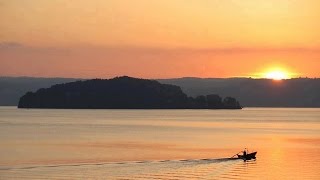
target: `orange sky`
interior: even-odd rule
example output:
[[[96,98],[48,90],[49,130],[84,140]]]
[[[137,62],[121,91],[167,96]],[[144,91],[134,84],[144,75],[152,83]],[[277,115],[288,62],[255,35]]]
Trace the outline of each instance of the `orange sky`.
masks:
[[[25,76],[60,77],[107,78],[119,75],[126,75],[149,78],[164,78],[188,76],[209,77],[258,77],[266,71],[276,68],[284,69],[294,76],[320,77],[320,1],[316,0],[207,0],[93,0],[16,0],[0,1],[0,76]]]

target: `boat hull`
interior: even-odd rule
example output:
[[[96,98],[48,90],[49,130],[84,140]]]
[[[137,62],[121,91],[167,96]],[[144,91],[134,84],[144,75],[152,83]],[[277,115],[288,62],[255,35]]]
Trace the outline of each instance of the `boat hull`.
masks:
[[[254,153],[250,153],[245,156],[243,155],[237,155],[239,159],[248,160],[256,159],[256,156],[257,152],[252,152]]]

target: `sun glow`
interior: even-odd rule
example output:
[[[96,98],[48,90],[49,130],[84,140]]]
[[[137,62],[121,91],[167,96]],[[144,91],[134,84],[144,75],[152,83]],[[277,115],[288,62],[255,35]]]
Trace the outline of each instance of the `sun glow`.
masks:
[[[284,71],[280,70],[275,70],[273,71],[268,72],[265,74],[265,78],[269,79],[278,80],[288,79],[290,78],[288,73]]]

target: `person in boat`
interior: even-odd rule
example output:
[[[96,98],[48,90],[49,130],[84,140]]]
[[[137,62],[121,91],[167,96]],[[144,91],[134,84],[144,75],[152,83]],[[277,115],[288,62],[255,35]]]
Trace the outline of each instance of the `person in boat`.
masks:
[[[246,157],[247,153],[246,148],[245,149],[243,152],[243,156]]]

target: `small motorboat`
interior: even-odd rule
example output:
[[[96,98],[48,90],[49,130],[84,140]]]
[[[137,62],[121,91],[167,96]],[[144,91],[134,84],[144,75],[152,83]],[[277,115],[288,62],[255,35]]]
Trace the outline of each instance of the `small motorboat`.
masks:
[[[243,159],[244,161],[249,160],[256,159],[256,156],[257,152],[251,152],[253,153],[249,153],[245,155],[243,153],[242,155],[238,154],[237,153],[238,159]]]

